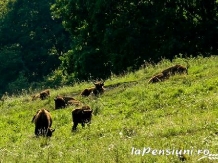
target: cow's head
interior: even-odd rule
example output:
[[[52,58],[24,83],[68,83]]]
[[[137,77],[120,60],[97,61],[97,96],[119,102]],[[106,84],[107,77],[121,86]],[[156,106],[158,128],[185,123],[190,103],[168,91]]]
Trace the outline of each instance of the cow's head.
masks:
[[[104,81],[100,81],[98,82],[93,82],[93,84],[94,84],[96,89],[98,90],[102,89],[104,85]]]
[[[92,117],[92,112],[94,111],[90,110],[82,110],[83,119],[85,123],[89,123],[90,122]]]
[[[51,137],[53,132],[56,130],[54,129],[48,128],[46,135],[47,137]]]
[[[95,95],[102,94],[103,93],[105,89],[104,88],[104,81],[101,81],[93,83],[95,86],[95,87],[93,91],[93,92]]]

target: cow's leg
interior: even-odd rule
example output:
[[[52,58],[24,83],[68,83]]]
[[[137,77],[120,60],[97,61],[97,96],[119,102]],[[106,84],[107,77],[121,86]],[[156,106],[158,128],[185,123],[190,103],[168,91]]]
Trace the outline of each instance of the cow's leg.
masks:
[[[83,129],[85,126],[85,122],[82,122],[81,124]]]
[[[74,122],[72,129],[72,131],[75,131],[77,127],[78,123],[76,122]]]

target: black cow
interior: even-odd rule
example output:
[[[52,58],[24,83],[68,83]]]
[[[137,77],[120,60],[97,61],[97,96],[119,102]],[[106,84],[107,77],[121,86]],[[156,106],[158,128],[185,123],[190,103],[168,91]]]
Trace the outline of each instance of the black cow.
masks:
[[[81,123],[81,124],[83,128],[85,127],[85,123],[87,123],[89,125],[91,122],[92,114],[92,110],[89,106],[85,105],[87,106],[82,106],[82,108],[74,109],[72,112],[72,118],[73,122],[72,131],[76,130],[78,124]]]
[[[177,65],[172,66],[162,71],[162,72],[164,75],[165,76],[169,76],[177,74],[188,74],[188,67],[190,66],[187,66],[187,68],[181,65],[177,64]]]
[[[51,129],[52,124],[52,120],[51,115],[49,111],[45,109],[42,109],[38,110],[32,119],[32,122],[35,123],[35,135],[38,136],[44,136],[51,137],[53,132],[55,131],[55,129]]]
[[[55,104],[55,109],[65,108],[66,106],[66,104],[64,98],[60,96],[56,96],[58,97],[54,98]]]

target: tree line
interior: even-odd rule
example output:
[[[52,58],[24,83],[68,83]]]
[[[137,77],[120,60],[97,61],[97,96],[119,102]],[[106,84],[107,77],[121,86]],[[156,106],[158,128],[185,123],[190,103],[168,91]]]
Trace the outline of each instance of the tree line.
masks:
[[[39,0],[35,2],[20,0],[11,0],[7,2],[0,2],[2,7],[0,15],[1,20],[0,29],[0,57],[3,62],[0,66],[2,76],[0,80],[0,87],[1,91],[12,90],[35,85],[32,83],[42,82],[49,85],[59,85],[63,83],[63,80],[68,83],[78,80],[86,80],[100,78],[106,79],[112,74],[121,74],[127,71],[133,71],[137,69],[145,62],[157,62],[164,58],[171,59],[180,54],[187,57],[200,55],[207,56],[217,54],[218,38],[218,1],[216,0],[152,0],[85,0]]]

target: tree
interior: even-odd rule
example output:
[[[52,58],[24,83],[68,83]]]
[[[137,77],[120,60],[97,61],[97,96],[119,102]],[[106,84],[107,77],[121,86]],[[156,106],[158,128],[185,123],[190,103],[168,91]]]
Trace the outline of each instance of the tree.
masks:
[[[0,60],[2,61],[0,65],[0,71],[1,75],[0,84],[1,93],[7,91],[8,85],[9,83],[15,81],[18,76],[19,73],[21,69],[24,70],[25,70],[25,67],[22,59],[20,53],[21,53],[19,50],[19,46],[15,45],[11,45],[10,47],[5,46],[0,49]]]
[[[91,0],[85,1],[73,0],[69,1],[65,0],[57,0],[52,7],[54,17],[62,19],[65,29],[70,32],[72,39],[72,47],[70,52],[65,54],[62,59],[68,73],[75,73],[78,78],[84,78],[88,76],[92,76],[96,77],[101,76],[107,77],[111,72],[118,74],[128,70],[135,70],[146,60],[157,62],[164,58],[172,59],[181,53],[187,56],[195,56],[200,54],[207,55],[217,53],[217,46],[218,42],[216,38],[217,36],[217,7],[218,1],[214,0],[207,1],[205,0],[196,1],[166,0],[146,0],[142,1],[132,0],[127,0],[123,1],[119,0],[99,0],[95,1]],[[100,65],[98,58],[100,58]],[[95,61],[93,58],[97,58]]]
[[[39,0],[35,1],[25,0],[18,0],[14,1],[10,0],[5,6],[7,7],[6,12],[1,21],[4,23],[0,27],[0,43],[1,47],[11,47],[16,45],[16,49],[13,49],[13,51],[8,53],[9,55],[16,54],[22,61],[23,66],[17,67],[15,66],[17,70],[11,70],[21,72],[27,78],[29,83],[34,82],[41,81],[43,77],[47,75],[57,68],[61,62],[58,57],[62,56],[69,48],[69,33],[64,30],[61,20],[57,19],[53,19],[50,12],[50,6],[55,1]],[[0,54],[0,55],[4,55],[4,48]],[[14,77],[19,77],[19,73],[17,73]],[[7,69],[7,67],[2,67],[3,69]],[[10,64],[12,68],[14,66]],[[7,51],[12,48],[7,49]]]

